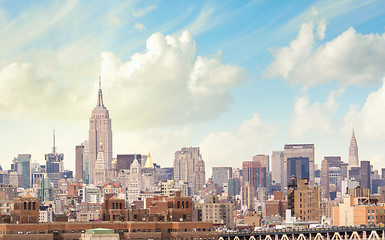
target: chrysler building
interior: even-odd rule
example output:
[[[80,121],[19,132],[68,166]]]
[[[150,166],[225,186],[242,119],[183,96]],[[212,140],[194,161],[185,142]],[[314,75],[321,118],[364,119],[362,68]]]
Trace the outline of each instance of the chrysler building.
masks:
[[[348,166],[349,168],[354,167],[358,167],[359,165],[358,149],[357,145],[357,141],[355,136],[354,129],[353,130],[353,131],[350,143],[349,152],[349,159]]]
[[[96,107],[92,111],[90,120],[89,137],[89,184],[96,184],[95,179],[95,169],[98,151],[103,152],[104,156],[103,155],[105,165],[104,169],[108,172],[111,168],[112,156],[112,139],[111,120],[109,117],[109,112],[104,105],[103,100],[100,77],[99,78],[99,85],[98,98]],[[99,149],[99,144],[101,142],[103,143],[101,151]]]

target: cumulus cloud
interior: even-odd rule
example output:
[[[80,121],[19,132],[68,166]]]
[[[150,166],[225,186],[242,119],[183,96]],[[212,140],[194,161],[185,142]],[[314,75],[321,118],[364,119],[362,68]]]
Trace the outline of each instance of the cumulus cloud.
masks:
[[[329,135],[332,131],[332,126],[331,119],[334,114],[338,108],[338,104],[336,101],[336,97],[343,93],[340,91],[332,91],[324,103],[314,102],[316,103],[310,104],[309,96],[305,94],[305,95],[296,99],[294,105],[294,116],[290,125],[290,135],[297,139],[307,132],[318,135]]]
[[[190,122],[212,119],[224,112],[232,101],[230,90],[240,85],[246,79],[246,72],[243,68],[223,63],[220,54],[212,58],[196,55],[197,45],[190,33],[185,32],[179,36],[164,35],[156,33],[149,37],[146,43],[146,51],[133,54],[129,60],[124,62],[115,54],[111,52],[101,52],[101,74],[105,105],[110,109],[111,115],[118,127],[130,128],[139,127],[152,127],[180,125]],[[96,104],[97,90],[98,61],[90,59],[89,53],[95,45],[88,39],[80,39],[78,43],[64,47],[56,51],[44,50],[36,53],[27,62],[16,62],[0,65],[0,91],[3,97],[0,101],[0,113],[9,115],[31,112],[38,117],[54,116],[58,119],[86,119],[92,107]],[[85,109],[90,109],[86,114]]]
[[[236,128],[232,130],[213,133],[209,134],[200,144],[201,150],[203,157],[206,162],[206,169],[215,166],[229,166],[240,167],[239,162],[246,160],[251,160],[253,156],[260,153],[264,153],[270,142],[276,133],[275,127],[269,124],[263,123],[259,117],[259,113],[255,113],[252,118],[244,121]]]
[[[291,83],[296,84],[302,84],[306,86],[313,86],[317,84],[328,83],[335,81],[339,82],[342,86],[356,85],[360,86],[367,85],[376,85],[380,83],[379,79],[383,77],[385,73],[385,69],[382,64],[385,60],[385,34],[361,34],[356,32],[354,28],[350,28],[335,38],[325,43],[320,42],[324,37],[326,26],[325,20],[313,20],[302,25],[296,39],[290,42],[288,46],[273,50],[271,52],[274,59],[266,69],[265,76],[273,78],[277,77],[282,78]]]
[[[178,124],[214,118],[226,110],[232,99],[229,91],[240,84],[246,77],[246,72],[243,68],[223,63],[220,54],[214,58],[196,56],[197,45],[189,32],[185,32],[178,37],[156,33],[147,39],[145,52],[134,54],[129,61],[125,62],[113,53],[109,52],[102,52],[101,74],[102,74],[106,105],[110,108],[115,119],[121,119],[127,127],[153,126],[152,127]]]
[[[346,132],[351,131],[353,124],[355,129],[361,134],[363,138],[370,140],[384,140],[385,138],[385,79],[383,79],[383,83],[381,87],[377,90],[369,94],[364,104],[361,109],[357,106],[353,105],[351,106],[349,111],[345,117],[344,131]]]
[[[88,92],[86,91],[87,81],[79,81],[79,78],[88,80],[89,74],[94,71],[93,67],[95,64],[87,58],[85,59],[81,56],[84,50],[89,47],[80,44],[54,52],[49,50],[36,52],[29,62],[12,62],[0,66],[0,92],[3,97],[0,100],[0,112],[3,116],[12,117],[16,117],[24,113],[32,113],[34,117],[42,118],[71,119],[87,118],[88,114],[87,115],[80,109],[89,108],[91,99]],[[88,43],[91,48],[92,44]]]

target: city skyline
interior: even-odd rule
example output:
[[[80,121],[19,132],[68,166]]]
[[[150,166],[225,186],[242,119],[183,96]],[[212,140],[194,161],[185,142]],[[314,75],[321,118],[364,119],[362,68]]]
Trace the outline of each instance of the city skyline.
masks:
[[[9,169],[11,160],[19,154],[32,154],[32,160],[44,164],[44,154],[49,153],[52,146],[52,127],[55,122],[57,152],[64,153],[64,167],[75,171],[75,147],[88,139],[89,122],[99,88],[98,79],[101,75],[104,101],[109,110],[112,123],[113,155],[151,152],[154,162],[163,166],[173,166],[175,152],[186,146],[199,146],[208,173],[215,166],[241,167],[242,161],[251,160],[257,154],[271,155],[273,151],[284,151],[284,144],[315,144],[315,163],[320,167],[324,156],[339,155],[345,163],[349,163],[349,147],[353,126],[359,150],[359,160],[369,160],[379,171],[385,159],[385,126],[385,92],[383,82],[385,71],[381,65],[385,56],[384,11],[380,1],[361,2],[344,1],[337,4],[332,1],[299,2],[290,4],[282,2],[273,10],[273,5],[267,1],[255,1],[247,4],[217,1],[202,3],[179,2],[172,6],[167,2],[121,2],[114,8],[103,4],[89,8],[86,2],[51,3],[47,5],[27,1],[23,6],[6,1],[0,4],[0,22],[4,27],[0,34],[5,44],[0,49],[0,90],[3,95],[0,106],[2,132],[0,144],[8,147],[0,155],[2,169]],[[27,32],[31,25],[38,28]],[[10,40],[19,35],[16,42]]]

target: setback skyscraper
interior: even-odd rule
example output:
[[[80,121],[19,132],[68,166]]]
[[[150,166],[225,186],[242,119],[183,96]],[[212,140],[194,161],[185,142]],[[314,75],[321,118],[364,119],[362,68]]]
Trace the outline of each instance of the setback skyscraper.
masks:
[[[199,192],[205,182],[205,175],[204,162],[201,158],[200,150],[199,147],[185,147],[175,153],[174,170],[174,180],[179,181],[181,180],[188,183],[189,190],[189,194],[195,194]]]
[[[96,184],[95,179],[95,170],[97,155],[98,155],[99,143],[102,142],[103,144],[102,149],[105,165],[104,169],[107,171],[110,169],[112,160],[112,139],[111,120],[109,117],[109,112],[105,106],[104,107],[102,92],[100,78],[99,80],[99,84],[98,99],[96,107],[93,109],[92,114],[90,119],[89,140],[89,184]]]

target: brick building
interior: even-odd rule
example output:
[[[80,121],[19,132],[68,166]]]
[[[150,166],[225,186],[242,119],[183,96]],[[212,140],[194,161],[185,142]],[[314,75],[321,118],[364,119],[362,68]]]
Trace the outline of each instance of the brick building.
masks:
[[[30,194],[27,194],[22,197],[18,198],[14,198],[14,210],[11,211],[11,219],[12,223],[38,223],[39,221],[39,199],[31,196]]]
[[[296,218],[299,218],[305,221],[320,221],[320,189],[318,186],[314,186],[308,185],[308,179],[305,178],[297,181],[297,187],[294,191],[294,214]]]
[[[128,219],[128,211],[125,207],[125,201],[124,199],[120,199],[115,196],[111,195],[105,195],[104,198],[104,207],[102,211],[102,220],[105,221],[124,221]]]
[[[166,240],[177,239],[189,239],[194,238],[199,239],[214,240],[218,240],[218,233],[214,231],[212,223],[204,222],[56,222],[52,223],[26,224],[0,224],[0,239],[8,239],[51,240],[68,240],[79,239],[86,230],[99,228],[112,229],[115,233],[119,234],[119,239],[129,240],[134,239],[162,239]]]
[[[145,198],[145,208],[149,210],[149,214],[159,214],[164,216],[165,221],[192,221],[192,197],[187,197],[181,196],[180,191],[176,191],[174,197],[160,196],[156,196],[149,198]]]
[[[283,197],[283,193],[281,192],[274,192],[274,200],[272,200],[266,201],[266,212],[265,216],[267,217],[272,216],[280,216],[281,218],[285,218],[286,208],[287,210],[288,205],[287,200],[284,200]]]
[[[75,206],[76,203],[80,203],[81,201],[81,197],[79,197],[79,189],[81,189],[83,188],[83,184],[81,183],[69,183],[67,187],[67,197],[66,201],[67,205],[74,206]]]

